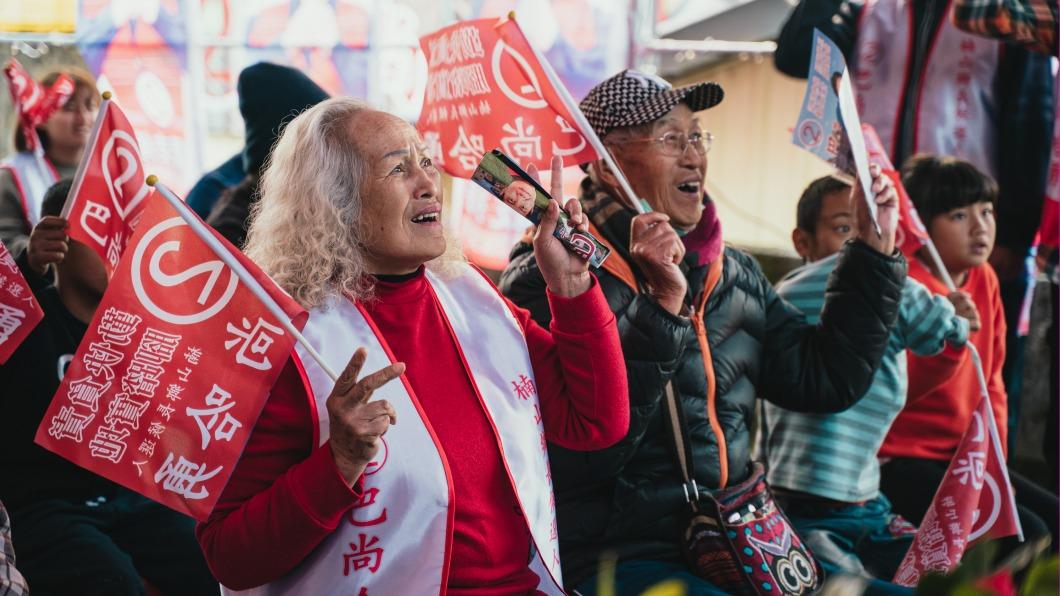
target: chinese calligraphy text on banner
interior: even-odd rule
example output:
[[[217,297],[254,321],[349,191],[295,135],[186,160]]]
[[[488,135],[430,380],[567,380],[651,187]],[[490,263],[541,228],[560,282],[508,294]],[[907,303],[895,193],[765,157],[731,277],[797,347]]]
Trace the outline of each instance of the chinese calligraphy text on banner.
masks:
[[[136,134],[125,115],[116,104],[108,99],[101,106],[91,144],[86,149],[72,188],[65,215],[70,222],[69,236],[89,246],[101,256],[108,274],[112,276],[151,193],[145,182],[146,175]]]
[[[997,434],[991,430],[995,423],[989,400],[983,396],[970,422],[969,426],[923,519],[913,543],[904,558],[893,581],[901,585],[915,586],[923,575],[930,571],[947,572],[956,567],[967,547],[980,538],[997,538],[1020,533],[1011,488],[1000,457],[1000,449],[995,443]]]
[[[428,60],[428,81],[418,127],[431,153],[448,173],[461,178],[469,178],[485,152],[498,147],[525,168],[531,163],[546,171],[552,155],[560,155],[568,166],[596,159],[595,152],[574,124],[514,20],[481,19],[458,23],[421,38],[421,46]]]
[[[289,356],[293,342],[266,308],[192,231],[167,201],[152,197],[86,333],[36,434],[37,443],[89,470],[200,520],[209,514],[231,474],[275,380]],[[299,328],[304,324],[307,313],[228,243],[224,244],[268,291]]]
[[[43,312],[6,246],[0,241],[0,364],[4,364],[25,338],[43,318]]]

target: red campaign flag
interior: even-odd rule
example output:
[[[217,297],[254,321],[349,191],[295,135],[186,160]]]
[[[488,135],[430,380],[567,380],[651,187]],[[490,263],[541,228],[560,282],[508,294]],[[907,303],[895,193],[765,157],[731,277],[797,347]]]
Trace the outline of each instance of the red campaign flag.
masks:
[[[43,312],[9,251],[4,244],[0,241],[0,365],[4,364],[28,335],[43,318]]]
[[[164,198],[151,199],[84,337],[36,434],[36,442],[70,461],[174,509],[202,520],[210,513],[231,474],[275,380],[291,352],[293,341],[270,311],[194,232]],[[214,233],[299,328],[305,324],[307,313],[240,252]]]
[[[7,80],[13,103],[29,150],[36,150],[39,146],[39,139],[35,128],[44,123],[55,111],[63,106],[75,89],[75,85],[72,79],[66,75],[60,75],[50,87],[44,88],[27,72],[17,60],[11,58],[3,69],[4,75]]]
[[[969,545],[981,539],[1021,535],[1013,494],[997,438],[996,423],[988,398],[982,398],[925,516],[913,541],[894,578],[896,584],[913,587],[928,572],[946,573],[955,568]]]
[[[108,275],[112,275],[139,219],[151,190],[145,182],[146,176],[136,135],[126,116],[112,100],[105,99],[99,111],[92,136],[79,165],[63,215],[69,222],[69,236],[93,248],[103,259]]]
[[[929,242],[929,235],[902,183],[900,173],[894,167],[873,126],[868,124],[862,124],[863,134],[869,158],[869,163],[878,165],[893,182],[899,198],[899,223],[896,233],[896,245],[907,258],[912,258],[918,250]]]
[[[532,163],[544,172],[548,170],[552,154],[563,157],[565,165],[576,165],[598,159],[597,153],[579,129],[516,22],[509,19],[480,19],[457,23],[421,38],[420,43],[428,62],[428,80],[420,117],[417,126],[436,162],[452,176],[469,179],[484,153],[498,147],[525,168]]]

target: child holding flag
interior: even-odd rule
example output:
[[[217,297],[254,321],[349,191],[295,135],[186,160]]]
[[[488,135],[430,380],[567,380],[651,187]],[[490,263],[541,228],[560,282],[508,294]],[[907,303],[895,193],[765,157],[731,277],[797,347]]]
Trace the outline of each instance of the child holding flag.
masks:
[[[771,484],[798,533],[804,537],[827,571],[851,573],[871,578],[867,593],[892,593],[900,589],[888,583],[914,538],[915,527],[891,511],[891,504],[880,490],[876,453],[890,424],[906,401],[906,349],[924,356],[940,352],[947,343],[960,347],[968,339],[969,323],[959,312],[978,323],[974,305],[964,293],[954,292],[948,298],[931,294],[921,283],[907,277],[902,287],[899,314],[878,369],[865,396],[847,410],[832,414],[799,413],[765,402],[765,451]],[[836,266],[838,253],[844,243],[857,236],[856,211],[860,206],[852,200],[850,185],[828,175],[809,184],[797,204],[797,227],[791,236],[796,250],[808,263],[790,273],[777,287],[777,293],[805,314],[810,324],[819,321],[828,280]]]
[[[1005,357],[1005,322],[997,276],[987,262],[995,241],[994,205],[997,195],[997,183],[967,162],[948,157],[918,155],[905,162],[902,175],[904,185],[922,219],[948,273],[956,287],[970,295],[977,308],[981,326],[968,337],[980,352],[1002,450],[1006,448],[1007,397],[1001,373]],[[948,348],[936,357],[909,357],[909,386],[907,403],[895,421],[879,452],[881,463],[881,488],[892,500],[896,512],[920,524],[972,419],[980,394],[974,366],[966,349]],[[1025,538],[1030,540],[1051,534],[1055,548],[1057,532],[1057,496],[1009,470]],[[943,272],[937,271],[930,261],[919,256],[910,260],[909,275],[937,294],[948,294]]]
[[[66,221],[58,217],[71,188],[69,179],[50,187],[43,200],[42,219],[30,235],[28,248],[17,261],[46,316],[0,369],[0,466],[7,480],[0,484],[0,497],[9,511],[19,567],[34,592],[120,595],[145,593],[144,579],[167,594],[212,594],[218,589],[195,542],[191,519],[83,469],[34,443],[34,435],[108,285],[102,259],[88,246],[66,236]],[[49,283],[42,275],[53,265],[56,270],[55,283]]]

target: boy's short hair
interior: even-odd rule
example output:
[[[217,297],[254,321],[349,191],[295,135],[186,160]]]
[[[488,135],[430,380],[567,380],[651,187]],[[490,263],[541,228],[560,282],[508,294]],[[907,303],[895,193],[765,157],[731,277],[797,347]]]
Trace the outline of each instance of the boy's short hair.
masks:
[[[797,219],[796,224],[798,228],[811,234],[816,233],[816,225],[820,214],[823,198],[829,194],[850,189],[849,184],[829,175],[817,179],[810,183],[801,195],[797,205]]]
[[[953,157],[924,154],[917,154],[907,159],[902,168],[902,182],[907,192],[922,220],[927,224],[936,216],[955,209],[980,202],[995,203],[998,195],[998,185],[990,176],[977,169],[973,164]]]
[[[42,200],[40,217],[51,216],[60,216],[71,189],[73,180],[70,178],[64,178],[47,189]]]

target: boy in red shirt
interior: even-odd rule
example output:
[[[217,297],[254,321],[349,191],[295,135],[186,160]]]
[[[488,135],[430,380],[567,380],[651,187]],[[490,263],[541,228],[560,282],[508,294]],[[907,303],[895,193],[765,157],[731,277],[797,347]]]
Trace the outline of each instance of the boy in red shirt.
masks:
[[[949,157],[922,155],[911,157],[903,167],[903,183],[924,223],[943,263],[958,290],[968,295],[977,307],[978,320],[972,319],[969,339],[979,351],[1003,449],[1007,450],[1007,396],[1002,378],[1006,326],[997,277],[987,260],[994,246],[996,227],[993,208],[997,195],[997,183],[969,163]],[[926,512],[978,404],[980,392],[975,370],[967,349],[950,347],[934,357],[908,356],[908,401],[895,421],[879,453],[881,461],[881,490],[891,498],[894,511],[918,524]],[[1051,534],[1055,550],[1057,531],[1057,496],[1010,470],[1019,515],[1027,540]],[[950,293],[934,263],[923,252],[909,262],[909,275],[937,294],[946,295]]]

